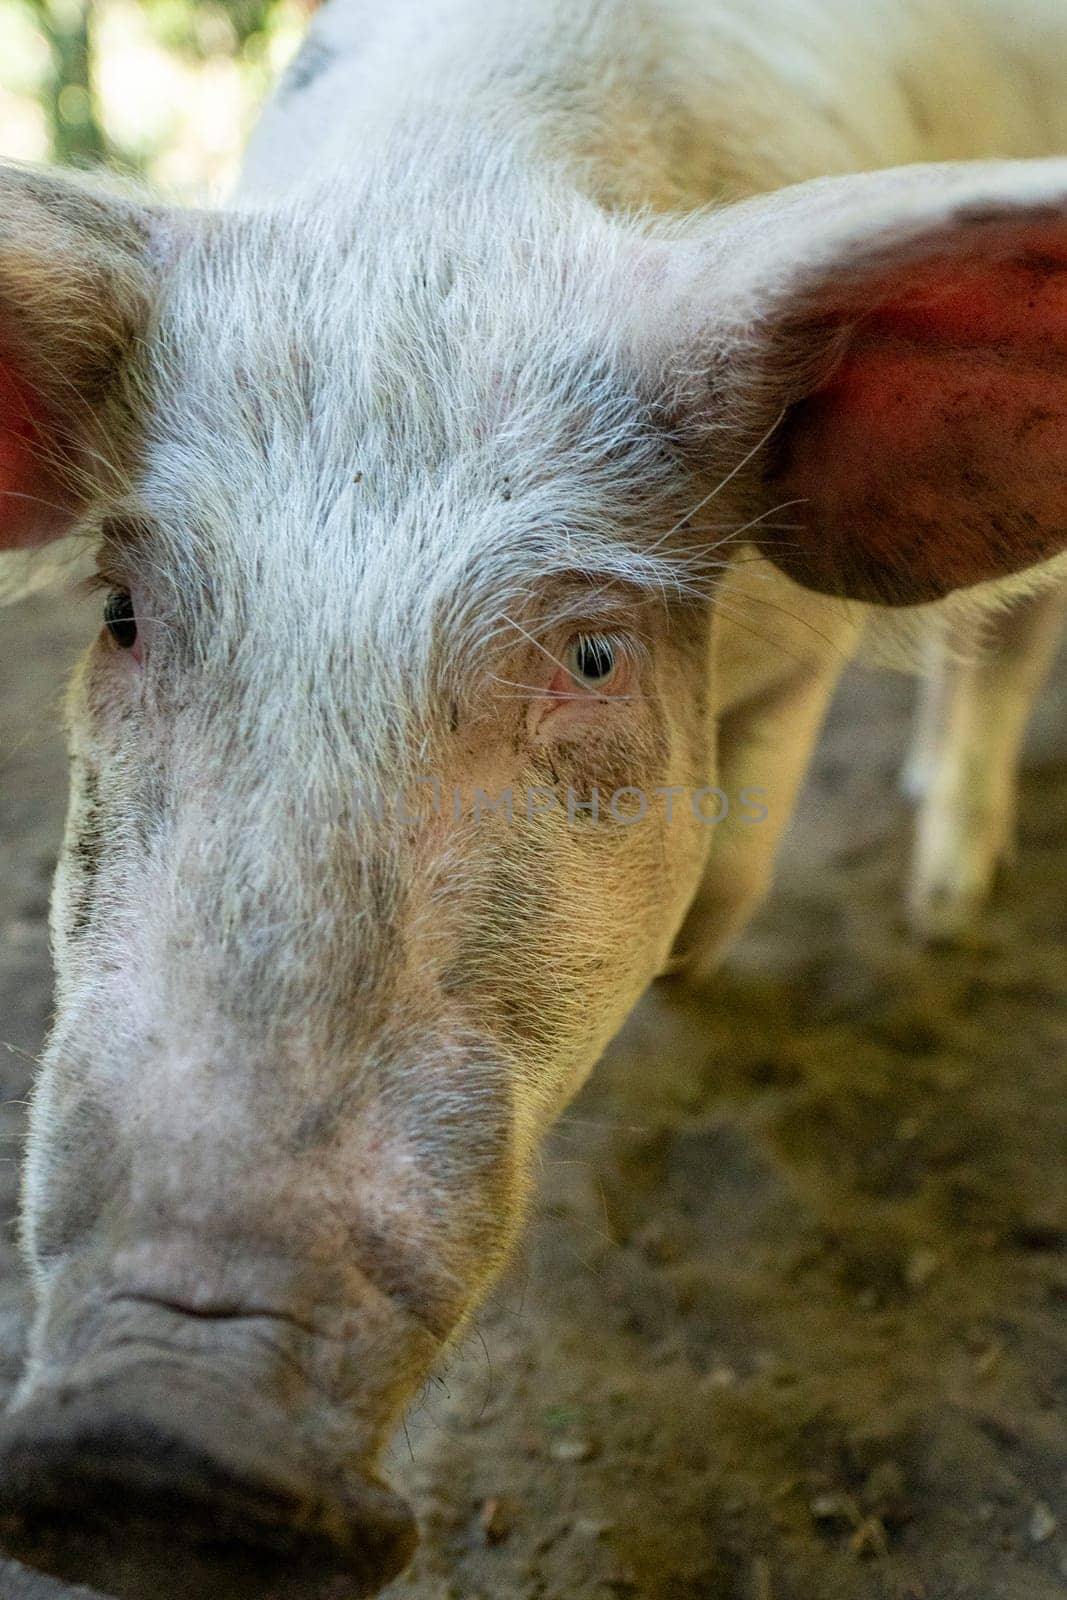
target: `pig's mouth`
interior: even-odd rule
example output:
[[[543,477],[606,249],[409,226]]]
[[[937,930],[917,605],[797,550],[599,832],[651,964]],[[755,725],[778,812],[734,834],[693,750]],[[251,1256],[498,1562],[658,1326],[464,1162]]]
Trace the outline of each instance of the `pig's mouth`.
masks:
[[[126,1291],[111,1295],[110,1303],[118,1305],[144,1306],[200,1322],[213,1322],[229,1324],[244,1322],[263,1322],[294,1330],[298,1333],[318,1338],[328,1337],[323,1331],[289,1311],[262,1304],[252,1304],[228,1300],[216,1300],[200,1303],[172,1298],[156,1293]]]
[[[412,1517],[400,1500],[379,1484],[363,1482],[358,1526],[347,1525],[325,1501],[301,1497],[276,1481],[242,1479],[194,1446],[130,1415],[106,1418],[62,1417],[62,1429],[43,1436],[33,1416],[22,1419],[34,1432],[10,1432],[0,1445],[0,1461],[6,1482],[0,1537],[11,1555],[33,1567],[70,1582],[87,1582],[125,1600],[209,1600],[261,1600],[372,1595],[404,1567],[417,1542]]]
[[[376,1593],[406,1566],[418,1539],[410,1507],[382,1482],[341,1415],[322,1405],[294,1406],[290,1379],[252,1380],[215,1364],[208,1353],[131,1341],[98,1349],[0,1420],[0,1549],[21,1562],[68,1582],[83,1583],[119,1600],[348,1600]],[[197,1309],[196,1323],[262,1321],[267,1312],[218,1306]],[[172,1303],[165,1309],[184,1319],[189,1309]]]

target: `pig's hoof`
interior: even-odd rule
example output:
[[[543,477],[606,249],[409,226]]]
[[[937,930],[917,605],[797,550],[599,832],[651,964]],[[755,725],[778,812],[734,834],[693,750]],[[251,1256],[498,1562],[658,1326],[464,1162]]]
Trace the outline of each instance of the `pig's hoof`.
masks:
[[[342,1498],[300,1482],[265,1458],[261,1471],[249,1472],[247,1459],[230,1460],[185,1436],[180,1417],[173,1431],[135,1414],[107,1410],[105,1398],[90,1392],[62,1402],[33,1402],[0,1423],[0,1546],[17,1560],[68,1582],[87,1584],[121,1600],[352,1600],[376,1593],[403,1569],[413,1552],[417,1534],[408,1506],[384,1486],[365,1478]]]
[[[971,943],[1002,866],[1012,855],[1011,834],[998,823],[976,819],[969,825],[957,817],[926,819],[919,832],[908,892],[908,920],[914,936],[929,944],[954,945]]]

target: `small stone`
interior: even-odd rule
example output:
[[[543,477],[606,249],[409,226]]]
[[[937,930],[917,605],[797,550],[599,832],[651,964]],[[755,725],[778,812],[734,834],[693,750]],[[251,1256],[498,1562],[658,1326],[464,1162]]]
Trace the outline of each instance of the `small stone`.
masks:
[[[888,1540],[885,1527],[879,1517],[871,1517],[864,1520],[856,1529],[849,1542],[849,1550],[860,1559],[870,1559],[886,1555],[888,1551]]]
[[[565,1437],[551,1441],[550,1452],[552,1459],[564,1463],[583,1463],[593,1459],[596,1453],[596,1446],[591,1439],[578,1437]]]
[[[480,1514],[480,1522],[487,1544],[494,1545],[501,1543],[508,1537],[514,1525],[516,1510],[514,1503],[504,1498],[494,1496],[486,1499],[483,1503]]]
[[[573,1525],[574,1534],[578,1537],[595,1541],[603,1538],[614,1529],[614,1524],[609,1521],[587,1518],[577,1518]]]
[[[1058,1521],[1049,1506],[1043,1502],[1038,1502],[1033,1509],[1029,1525],[1029,1534],[1033,1543],[1037,1544],[1044,1543],[1054,1535],[1058,1527]]]
[[[998,1341],[994,1341],[989,1344],[976,1355],[974,1361],[974,1368],[976,1375],[984,1377],[989,1375],[1000,1362],[1004,1354],[1004,1345]]]
[[[935,1275],[941,1266],[941,1258],[937,1252],[927,1247],[920,1247],[912,1253],[905,1266],[905,1277],[909,1287],[916,1290],[925,1287]]]
[[[734,1389],[738,1382],[738,1375],[735,1370],[727,1366],[717,1366],[709,1371],[700,1381],[701,1389],[720,1390]]]
[[[638,1593],[639,1587],[636,1573],[631,1568],[619,1568],[601,1580],[604,1587],[612,1594],[623,1600]]]
[[[856,1527],[861,1520],[854,1502],[847,1494],[827,1493],[815,1497],[810,1503],[811,1514],[816,1521],[844,1521]]]

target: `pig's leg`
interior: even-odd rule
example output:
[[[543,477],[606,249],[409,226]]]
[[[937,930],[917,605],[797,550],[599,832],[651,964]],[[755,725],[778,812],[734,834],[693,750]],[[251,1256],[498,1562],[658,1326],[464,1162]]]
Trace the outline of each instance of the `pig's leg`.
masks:
[[[1020,751],[1031,709],[1050,667],[1067,609],[1067,588],[1058,588],[1027,600],[991,620],[986,629],[987,645],[974,659],[961,660],[943,644],[933,643],[905,784],[918,803],[916,837],[908,893],[910,921],[916,932],[927,939],[952,940],[963,934],[990,891],[997,868],[1012,850]]]
[[[696,986],[705,981],[767,895],[780,842],[791,815],[840,673],[854,652],[859,626],[852,608],[802,590],[771,568],[744,554],[724,583],[717,601],[714,624],[714,694],[718,709],[718,787],[730,807],[723,821],[717,823],[704,877],[677,940],[669,972]]]

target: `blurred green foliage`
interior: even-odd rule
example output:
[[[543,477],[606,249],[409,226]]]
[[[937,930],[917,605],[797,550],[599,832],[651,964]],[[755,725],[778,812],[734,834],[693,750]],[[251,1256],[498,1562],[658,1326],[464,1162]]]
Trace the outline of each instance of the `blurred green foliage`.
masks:
[[[52,158],[58,161],[83,166],[106,161],[129,172],[143,168],[145,152],[141,148],[119,146],[105,131],[98,98],[96,64],[101,0],[12,0],[26,11],[47,46],[48,66],[39,91],[50,134]],[[262,71],[270,36],[286,6],[283,0],[154,0],[141,0],[140,11],[159,47],[196,65],[225,57],[252,71]]]

